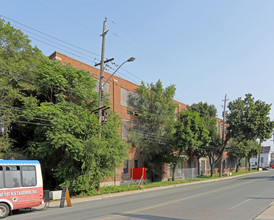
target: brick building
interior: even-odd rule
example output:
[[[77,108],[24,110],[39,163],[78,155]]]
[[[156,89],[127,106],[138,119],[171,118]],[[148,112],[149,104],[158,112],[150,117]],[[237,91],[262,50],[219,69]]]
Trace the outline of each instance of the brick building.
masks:
[[[133,121],[137,120],[136,111],[131,104],[129,100],[131,96],[134,96],[135,92],[134,92],[138,87],[138,85],[129,81],[114,75],[103,88],[103,92],[108,94],[112,109],[120,116],[122,123],[121,131],[121,135],[122,139],[127,140],[128,128],[128,124]],[[127,158],[121,168],[116,169],[116,176],[113,180],[109,180],[107,184],[115,184],[119,185],[121,182],[129,180],[130,178],[129,174],[130,168],[135,168],[144,166],[143,165],[135,148],[131,148]],[[75,59],[58,52],[55,52],[48,58],[59,61],[64,64],[71,64],[75,68],[82,69],[88,71],[97,81],[97,85],[96,90],[99,91],[99,82],[100,70],[90,65],[84,63]],[[198,162],[193,156],[191,159],[183,164],[183,167],[195,167]],[[174,101],[177,105],[177,112],[187,109],[187,105],[175,100]],[[222,125],[222,121],[219,119],[217,119],[217,128],[219,133],[221,134]],[[107,72],[104,72],[104,81],[109,78],[111,74]]]

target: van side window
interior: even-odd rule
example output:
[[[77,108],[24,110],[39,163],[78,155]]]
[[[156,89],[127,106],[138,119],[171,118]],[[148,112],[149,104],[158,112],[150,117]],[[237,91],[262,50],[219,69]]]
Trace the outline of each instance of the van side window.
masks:
[[[3,166],[0,166],[0,188],[4,188],[4,184],[3,175]]]
[[[6,166],[5,173],[4,172],[5,181],[5,185],[7,188],[20,187],[21,185],[21,179],[20,170],[20,166]]]
[[[23,166],[21,167],[22,169],[22,174],[23,186],[25,187],[32,186],[36,186],[37,184],[36,174],[35,170],[35,166]]]

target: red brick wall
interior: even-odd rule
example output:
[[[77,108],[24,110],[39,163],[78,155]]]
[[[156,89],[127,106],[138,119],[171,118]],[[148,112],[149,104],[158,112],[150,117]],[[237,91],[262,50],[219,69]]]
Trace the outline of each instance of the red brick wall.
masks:
[[[127,110],[133,110],[133,109],[121,105],[121,88],[134,92],[138,87],[138,85],[126,80],[114,75],[109,81],[109,97],[112,109],[119,115],[121,119],[132,120],[136,120],[136,117],[131,115],[127,114]],[[89,72],[97,79],[99,80],[100,70],[92,66],[67,56],[63,54],[58,52],[54,52],[49,58],[54,60],[58,60],[64,64],[71,64],[75,68],[81,69],[85,70]],[[128,155],[129,165],[129,170],[134,167],[134,159],[138,159],[138,154],[136,154],[136,149],[132,148]],[[117,175],[115,180],[113,177],[113,181],[117,181],[126,180],[129,178],[129,174],[123,174],[123,166],[115,170]],[[174,101],[177,105],[176,113],[187,109],[187,105],[175,100]],[[104,80],[105,80],[112,75],[107,72],[104,72]],[[219,123],[222,120],[217,119]],[[111,181],[111,179],[108,180]]]

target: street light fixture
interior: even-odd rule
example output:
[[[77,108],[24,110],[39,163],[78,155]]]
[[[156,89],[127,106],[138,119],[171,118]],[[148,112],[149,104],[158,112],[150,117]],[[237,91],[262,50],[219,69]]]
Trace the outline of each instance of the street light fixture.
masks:
[[[112,74],[104,83],[102,86],[103,89],[104,86],[110,79],[123,65],[128,62],[133,62],[135,59],[135,57],[130,57],[130,58],[122,63]]]
[[[101,124],[102,120],[102,110],[101,106],[103,97],[103,88],[105,85],[110,79],[124,64],[128,62],[132,62],[136,59],[134,57],[130,57],[130,58],[122,63],[112,74],[104,83],[105,84],[101,85],[101,81],[100,79],[99,86],[99,91],[98,96],[99,94],[98,101],[98,109],[99,111],[98,110],[99,118],[99,125]],[[99,138],[101,138],[101,130],[99,130]],[[100,74],[101,79],[102,78],[104,77],[101,77],[102,74]],[[103,69],[102,72],[103,73]]]

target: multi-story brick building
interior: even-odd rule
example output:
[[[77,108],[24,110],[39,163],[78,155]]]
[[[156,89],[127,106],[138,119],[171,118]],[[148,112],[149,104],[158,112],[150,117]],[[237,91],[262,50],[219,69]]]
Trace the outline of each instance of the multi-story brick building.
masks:
[[[108,94],[112,109],[120,116],[122,122],[121,133],[121,137],[125,140],[127,140],[128,130],[128,125],[132,120],[137,120],[136,111],[131,104],[130,100],[130,96],[134,96],[135,91],[138,87],[138,85],[129,81],[114,75],[106,84],[103,89],[104,93]],[[119,185],[121,181],[128,180],[130,179],[129,172],[130,168],[134,168],[143,166],[142,162],[139,157],[138,152],[132,147],[122,167],[116,170],[116,177],[112,180],[107,182],[112,183]],[[97,92],[99,87],[99,82],[100,70],[90,65],[84,63],[75,59],[58,52],[54,52],[49,58],[53,60],[57,60],[64,64],[71,64],[73,67],[85,70],[92,74],[97,81]],[[192,157],[191,159],[183,164],[183,167],[195,167],[199,161]],[[187,108],[187,105],[178,101],[174,100],[177,105],[177,113]],[[219,119],[217,119],[217,128],[219,133],[221,134],[222,125],[222,121]],[[112,75],[109,73],[104,71],[104,79],[107,79]]]

